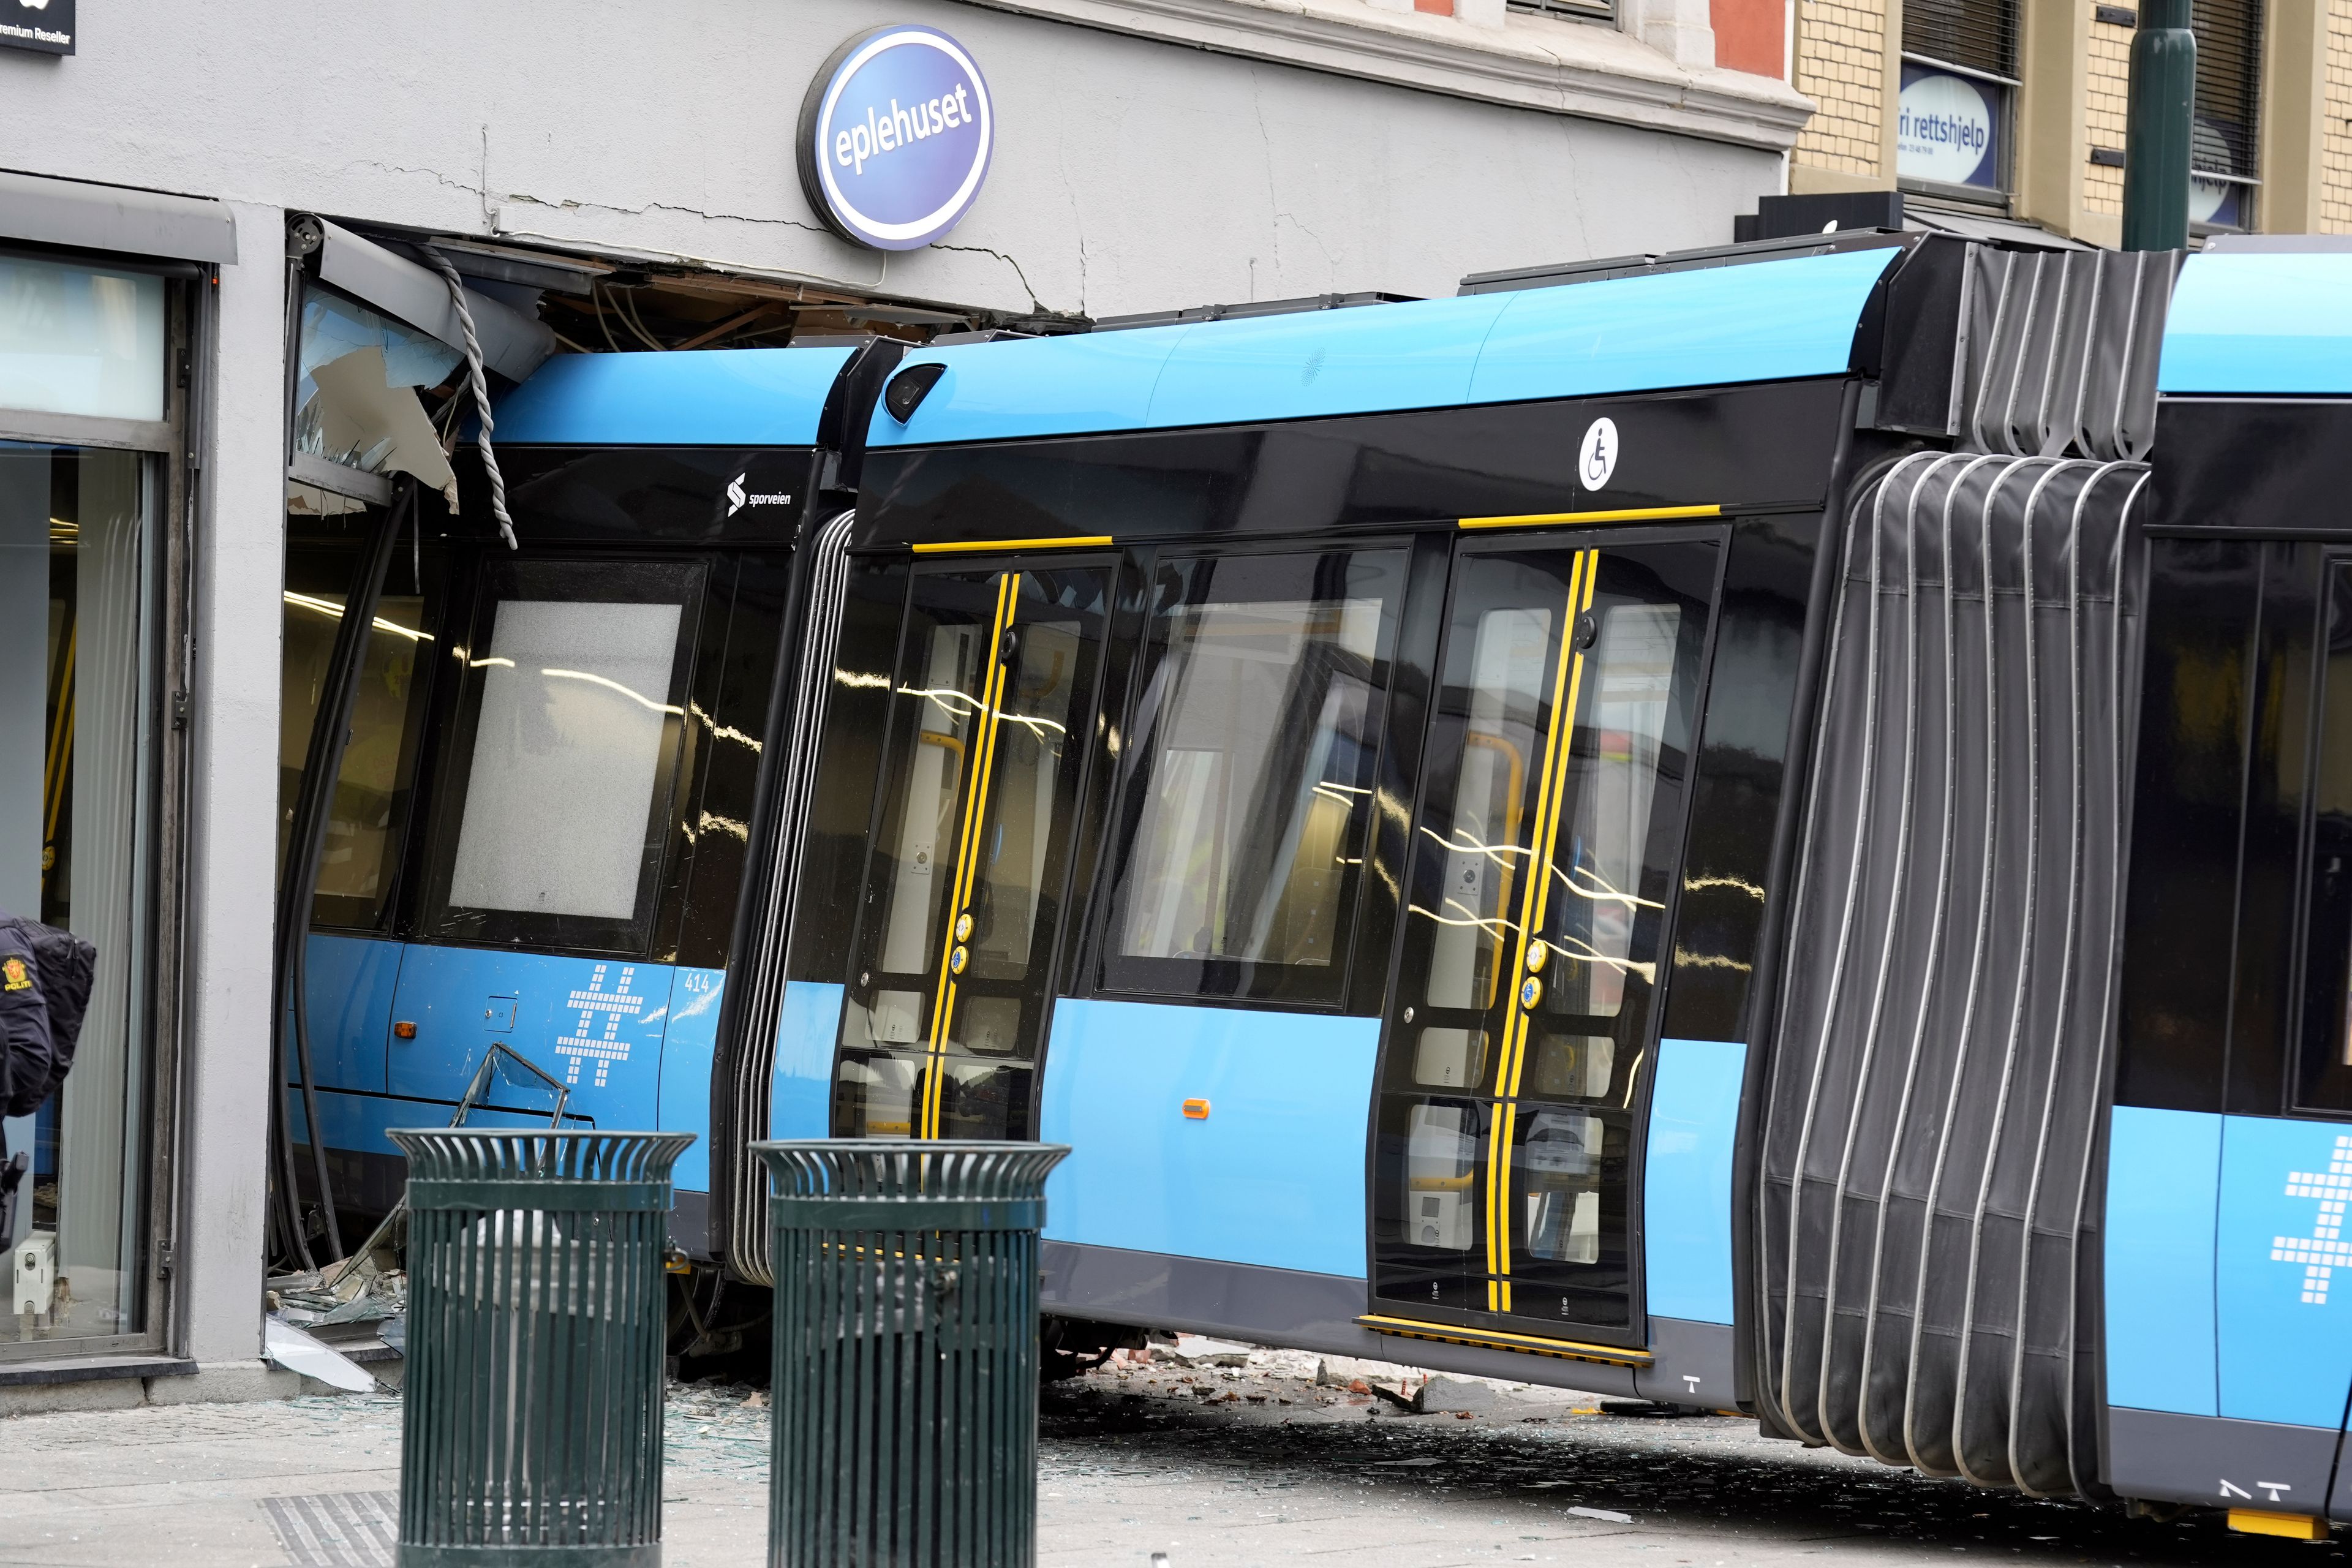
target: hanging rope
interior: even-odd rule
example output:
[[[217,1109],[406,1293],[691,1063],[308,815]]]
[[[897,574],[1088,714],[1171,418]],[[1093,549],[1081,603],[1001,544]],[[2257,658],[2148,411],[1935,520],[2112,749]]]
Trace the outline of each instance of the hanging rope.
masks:
[[[478,444],[489,486],[492,515],[509,551],[520,549],[507,506],[503,478],[492,444],[494,423],[482,356],[475,325],[461,278],[447,258],[430,246],[418,247],[447,285],[462,332],[470,394],[479,425]]]

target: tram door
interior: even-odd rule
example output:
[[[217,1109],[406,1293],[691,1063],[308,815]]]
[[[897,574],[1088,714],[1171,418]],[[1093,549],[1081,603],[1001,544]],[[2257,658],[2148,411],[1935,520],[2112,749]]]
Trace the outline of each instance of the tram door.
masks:
[[[1071,832],[1093,730],[1112,576],[1108,563],[975,565],[963,561],[919,563],[910,579],[881,773],[836,1059],[833,1121],[838,1137],[1018,1140],[1033,1135],[1034,1075],[1066,904]]]
[[[1643,1339],[1633,1205],[1646,1058],[1654,1047],[1657,981],[1682,826],[1719,544],[1711,537],[1595,544],[1496,539],[1465,546],[1455,563],[1400,957],[1383,1033],[1372,1199],[1375,1312],[1515,1334],[1638,1345]]]

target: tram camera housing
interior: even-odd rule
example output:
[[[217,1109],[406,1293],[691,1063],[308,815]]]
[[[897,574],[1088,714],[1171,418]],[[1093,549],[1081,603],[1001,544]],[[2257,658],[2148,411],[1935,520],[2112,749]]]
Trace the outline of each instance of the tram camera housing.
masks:
[[[945,374],[946,366],[936,362],[908,366],[892,377],[886,387],[883,401],[887,411],[895,420],[903,425],[908,422],[924,399]]]

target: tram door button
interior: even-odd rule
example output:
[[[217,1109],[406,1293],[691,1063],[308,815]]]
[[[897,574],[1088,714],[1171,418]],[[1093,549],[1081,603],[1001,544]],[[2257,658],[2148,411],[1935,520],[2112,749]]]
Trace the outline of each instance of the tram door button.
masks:
[[[1208,1119],[1211,1113],[1211,1101],[1203,1097],[1184,1100],[1181,1104],[1181,1112],[1186,1119],[1202,1121]]]
[[[488,998],[484,1016],[486,1029],[494,1032],[510,1032],[516,1025],[519,1007],[519,995],[492,995]]]

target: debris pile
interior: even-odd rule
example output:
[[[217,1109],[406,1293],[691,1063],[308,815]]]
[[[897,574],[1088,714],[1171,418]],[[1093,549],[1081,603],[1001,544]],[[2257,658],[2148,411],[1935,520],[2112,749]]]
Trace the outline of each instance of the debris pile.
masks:
[[[389,1219],[352,1258],[321,1269],[270,1276],[266,1286],[268,1329],[265,1352],[271,1361],[336,1388],[359,1392],[397,1383],[404,1353],[407,1278]]]

